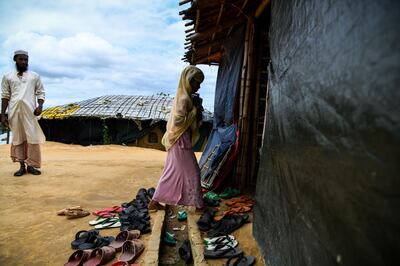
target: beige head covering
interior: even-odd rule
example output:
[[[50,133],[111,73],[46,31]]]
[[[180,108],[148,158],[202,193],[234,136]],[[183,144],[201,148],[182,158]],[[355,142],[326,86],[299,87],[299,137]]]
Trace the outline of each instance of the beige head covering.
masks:
[[[182,71],[176,95],[174,99],[172,108],[167,125],[167,130],[163,137],[162,143],[168,151],[176,142],[186,130],[191,129],[192,141],[193,146],[199,138],[199,123],[196,119],[197,110],[193,106],[191,98],[191,90],[190,81],[194,79],[201,83],[204,79],[204,74],[200,69],[194,66],[188,66]]]

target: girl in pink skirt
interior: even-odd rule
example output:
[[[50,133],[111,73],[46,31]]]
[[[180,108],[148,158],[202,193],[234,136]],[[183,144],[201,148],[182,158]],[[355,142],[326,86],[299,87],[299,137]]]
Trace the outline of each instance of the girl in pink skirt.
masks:
[[[200,176],[200,170],[196,158],[192,149],[199,137],[199,127],[202,121],[201,120],[203,108],[201,105],[195,106],[192,100],[192,94],[198,91],[204,78],[203,72],[198,68],[194,66],[188,66],[182,72],[170,115],[167,125],[167,129],[162,141],[168,153],[164,169],[151,202],[149,204],[149,210],[153,212],[164,207],[160,203],[166,203],[164,204],[194,206],[198,210],[203,208],[203,202],[201,193]]]

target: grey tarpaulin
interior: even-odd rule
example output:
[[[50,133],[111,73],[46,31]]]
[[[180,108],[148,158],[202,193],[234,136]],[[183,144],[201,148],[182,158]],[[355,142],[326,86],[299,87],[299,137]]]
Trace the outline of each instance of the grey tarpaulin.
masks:
[[[285,1],[272,1],[270,34],[271,62],[269,76],[269,103],[261,161],[257,184],[254,233],[269,266],[306,265],[398,265],[400,260],[400,180],[399,176],[400,140],[400,47],[399,31],[400,21],[400,1],[355,1],[305,1],[301,0]]]
[[[208,177],[215,169],[223,156],[222,156],[236,140],[236,127],[234,115],[235,100],[243,58],[243,50],[244,28],[242,27],[234,32],[231,37],[226,40],[224,44],[224,56],[220,65],[218,71],[215,95],[213,129],[208,140],[206,147],[199,162],[200,168],[202,168],[202,180]],[[211,166],[205,170],[205,162]]]

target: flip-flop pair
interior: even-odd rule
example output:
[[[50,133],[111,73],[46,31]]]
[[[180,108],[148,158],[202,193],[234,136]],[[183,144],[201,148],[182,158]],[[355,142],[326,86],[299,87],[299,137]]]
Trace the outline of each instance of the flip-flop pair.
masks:
[[[70,207],[57,211],[57,215],[62,216],[67,216],[67,218],[78,218],[87,216],[91,213],[90,212],[85,210],[80,206],[72,206],[74,207]]]
[[[255,264],[255,257],[253,256],[244,256],[243,253],[236,258],[233,257],[229,258],[227,262],[224,266],[250,266]]]
[[[123,208],[119,206],[114,206],[110,208],[105,208],[101,210],[97,210],[92,212],[93,215],[97,216],[106,217],[110,217],[114,216],[119,213],[123,210]]]
[[[108,218],[99,223],[95,225],[94,224],[94,228],[99,230],[102,229],[117,228],[121,227],[121,224],[119,218],[115,217],[111,217],[113,218]]]

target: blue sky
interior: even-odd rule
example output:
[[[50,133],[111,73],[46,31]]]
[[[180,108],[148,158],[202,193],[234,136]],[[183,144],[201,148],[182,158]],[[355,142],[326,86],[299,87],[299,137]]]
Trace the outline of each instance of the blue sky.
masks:
[[[181,70],[187,65],[181,59],[184,53],[184,22],[178,14],[185,6],[178,7],[179,0],[154,0],[150,1],[124,0],[59,0],[55,1],[33,0],[8,1],[0,0],[0,72],[3,74],[14,69],[14,63],[11,58],[15,49],[26,49],[30,54],[29,68],[41,75],[47,94],[46,105],[50,106],[69,103],[108,94],[139,95],[150,95],[162,92],[174,95]],[[204,100],[204,106],[211,111],[214,101],[215,81],[218,68],[201,65],[206,77],[200,92]]]

